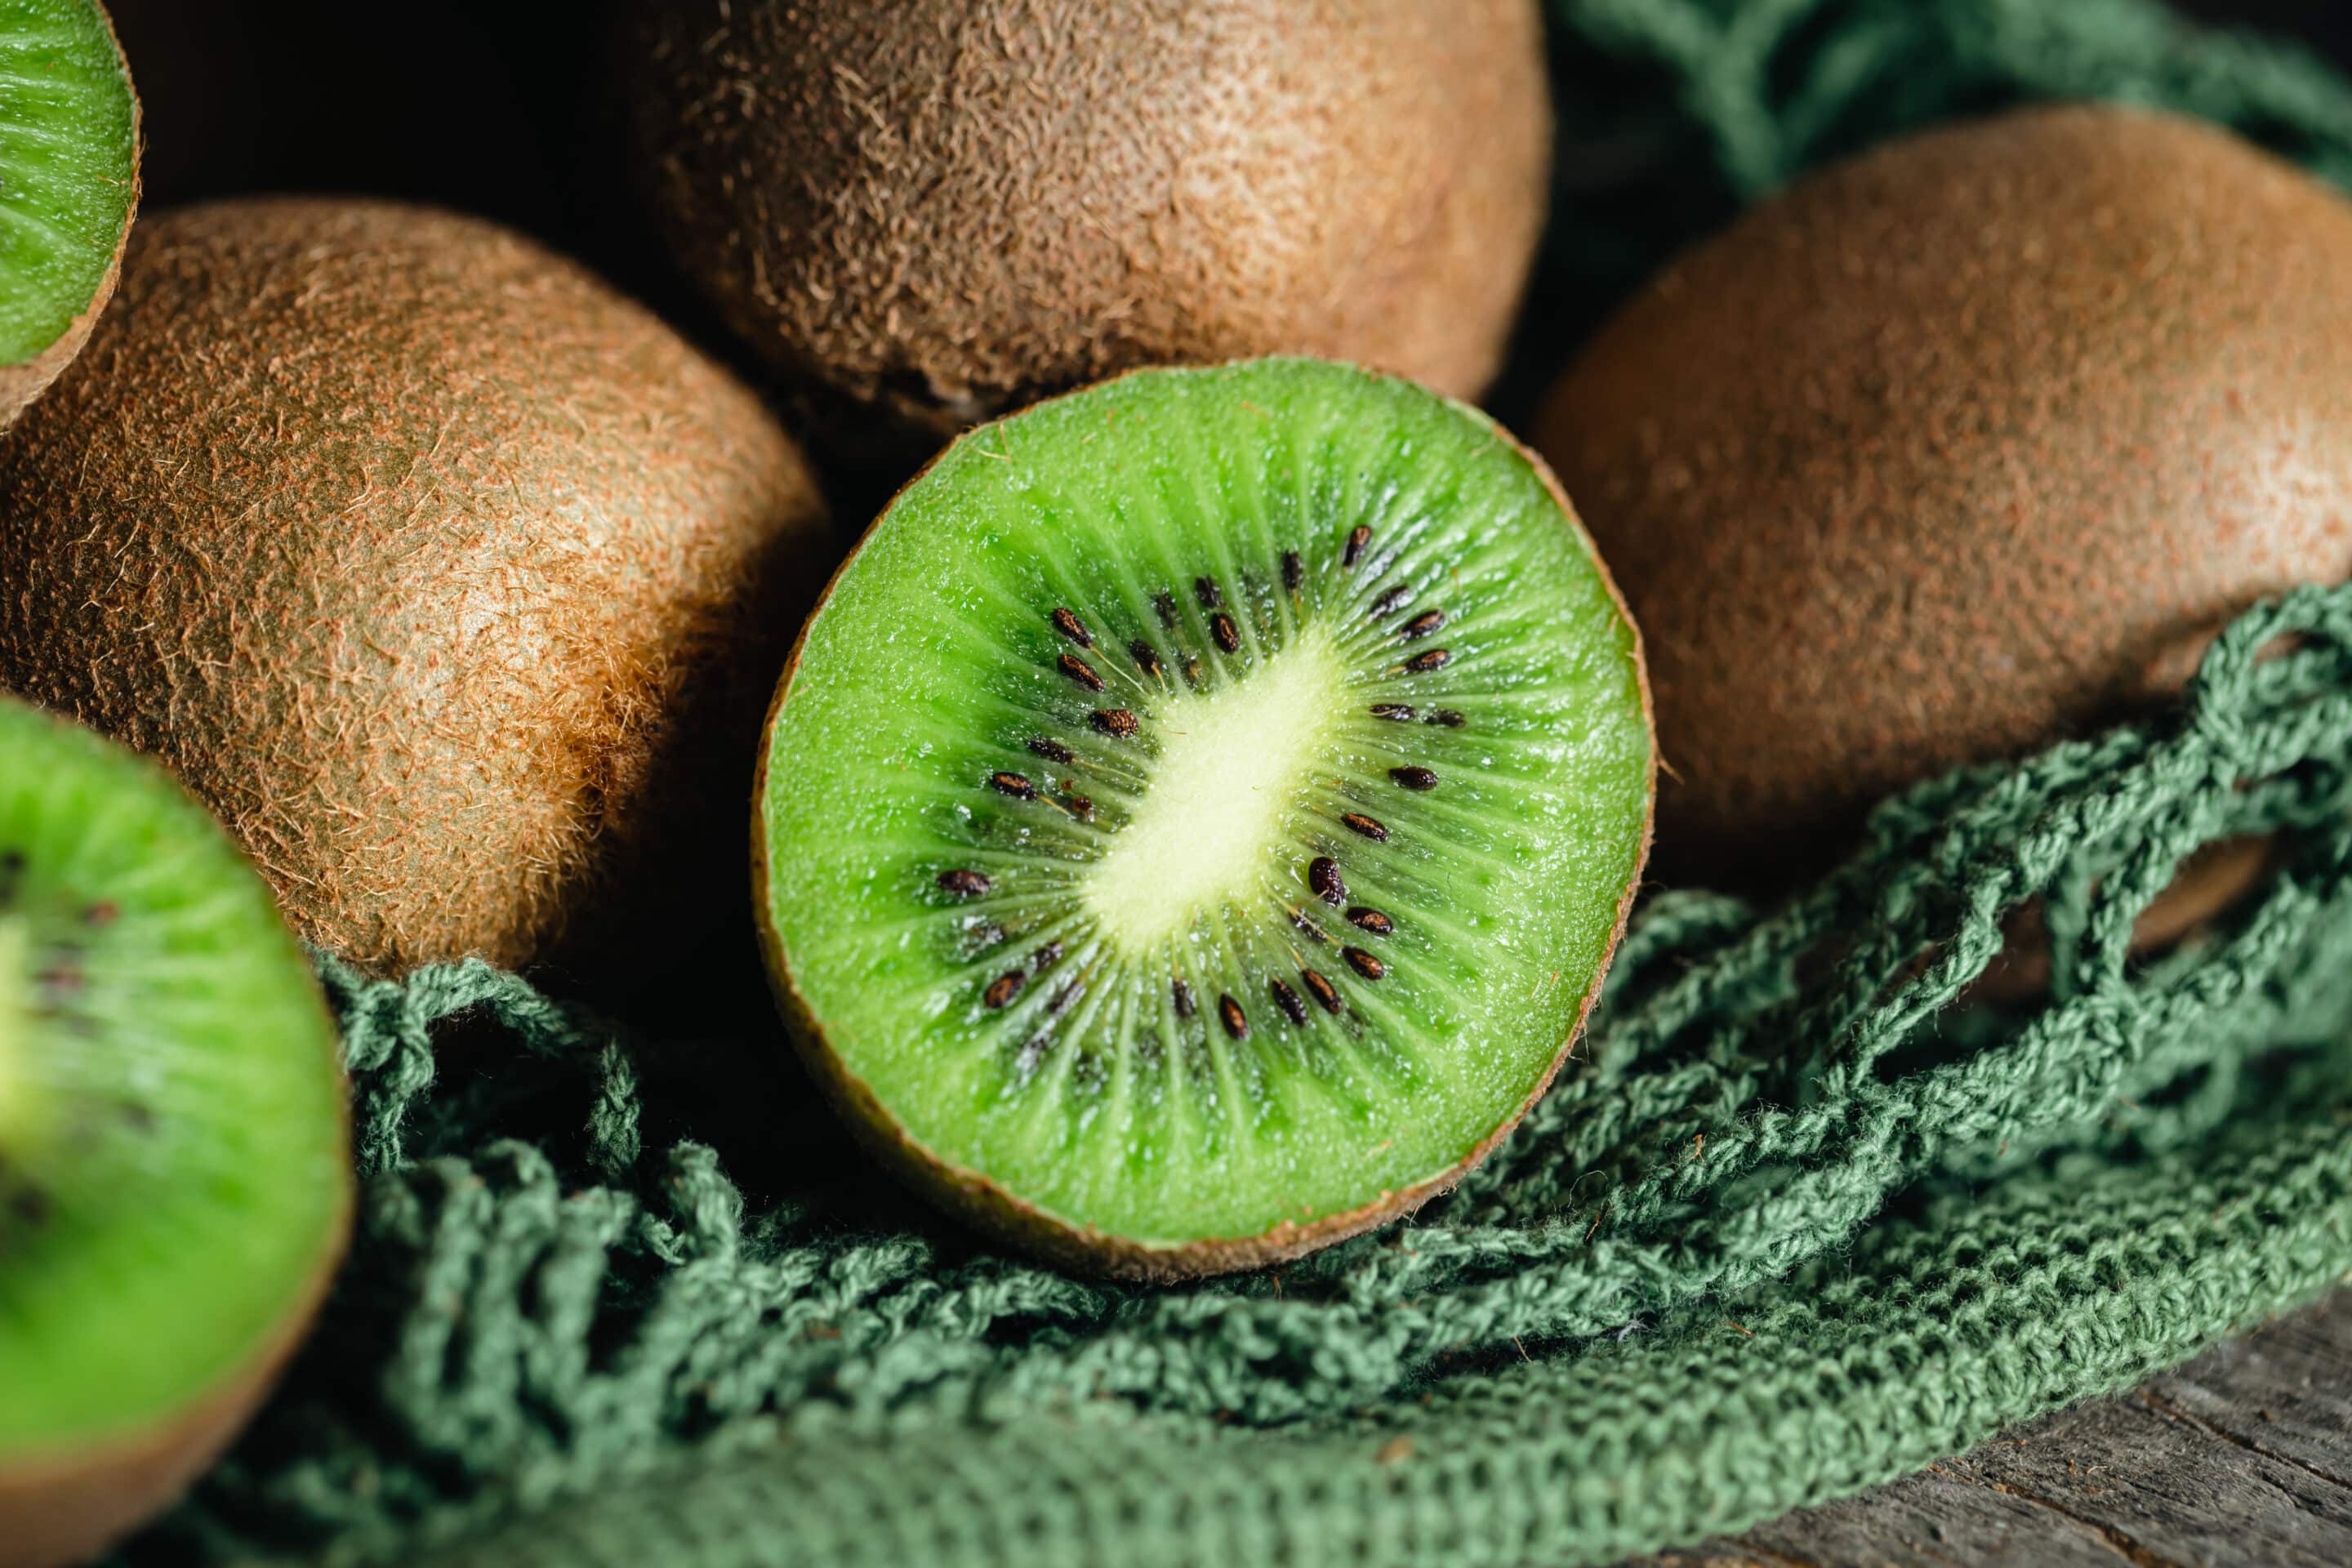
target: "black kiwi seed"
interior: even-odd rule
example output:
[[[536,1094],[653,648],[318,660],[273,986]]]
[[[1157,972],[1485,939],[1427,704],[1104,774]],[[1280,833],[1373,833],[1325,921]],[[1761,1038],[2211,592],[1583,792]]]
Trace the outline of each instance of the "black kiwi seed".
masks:
[[[1400,636],[1406,640],[1418,640],[1442,628],[1446,623],[1446,616],[1443,610],[1432,609],[1413,617],[1401,629]]]
[[[1295,990],[1277,976],[1269,981],[1270,990],[1278,1006],[1293,1025],[1303,1025],[1307,1020],[1306,1005]]]
[[[1409,705],[1386,702],[1372,704],[1369,711],[1376,718],[1390,721],[1407,722],[1412,721],[1416,716],[1416,710]]]
[[[1187,983],[1181,977],[1173,977],[1171,981],[1171,997],[1174,1009],[1180,1019],[1190,1019],[1195,1013],[1195,1001],[1192,991]]]
[[[1065,607],[1057,607],[1051,612],[1051,623],[1062,636],[1081,647],[1091,648],[1094,645],[1094,639],[1090,631],[1073,612]]]
[[[1360,524],[1351,531],[1344,548],[1342,564],[1344,569],[1351,569],[1356,565],[1370,538],[1371,531],[1369,525]]]
[[[1213,580],[1206,576],[1195,578],[1194,590],[1197,601],[1202,609],[1212,610],[1221,608],[1223,603],[1220,587]]]
[[[1463,728],[1466,722],[1465,715],[1457,710],[1442,709],[1433,710],[1427,716],[1425,722],[1432,725],[1449,728]]]
[[[1451,661],[1450,650],[1441,647],[1421,654],[1407,661],[1402,668],[1406,672],[1415,674],[1428,673],[1442,668]]]
[[[1035,800],[1037,792],[1034,784],[1024,776],[1008,772],[1000,771],[992,773],[989,780],[990,786],[1003,795],[1024,801]]]
[[[1342,949],[1342,958],[1365,979],[1375,981],[1381,979],[1387,971],[1383,962],[1373,954],[1358,948],[1349,947]]]
[[[1429,768],[1418,766],[1402,766],[1390,769],[1391,779],[1400,786],[1412,791],[1427,791],[1434,789],[1438,784],[1438,776]]]
[[[1388,916],[1380,910],[1366,906],[1357,906],[1346,910],[1346,919],[1360,929],[1376,935],[1385,937],[1393,935],[1393,923]]]
[[[1177,616],[1176,602],[1173,594],[1163,590],[1154,596],[1154,610],[1164,627],[1173,629]]]
[[[1376,842],[1386,842],[1390,836],[1389,831],[1384,825],[1370,816],[1356,813],[1346,813],[1341,816],[1341,822],[1351,830]]]
[[[1212,617],[1212,630],[1213,637],[1221,649],[1229,654],[1236,652],[1241,643],[1235,624],[1228,615],[1219,612]]]
[[[1066,804],[1071,811],[1082,820],[1092,821],[1095,810],[1094,803],[1089,796],[1070,793],[1066,797]]]
[[[1129,651],[1141,672],[1147,677],[1156,679],[1161,674],[1161,666],[1156,652],[1150,644],[1139,638],[1129,643]]]
[[[968,898],[984,896],[992,889],[992,882],[985,874],[970,869],[953,869],[940,872],[937,879],[939,888],[959,897]]]
[[[1134,737],[1139,728],[1139,721],[1133,711],[1123,709],[1095,710],[1090,717],[1090,721],[1096,729],[1108,735],[1122,739]]]
[[[1283,554],[1281,565],[1283,580],[1286,589],[1295,593],[1300,586],[1303,581],[1303,563],[1297,552],[1290,550]]]
[[[1106,687],[1102,679],[1087,662],[1069,653],[1064,653],[1059,657],[1058,665],[1062,672],[1071,679],[1092,691],[1102,691]]]
[[[1311,889],[1327,903],[1338,908],[1346,901],[1347,889],[1336,860],[1329,857],[1317,857],[1310,862],[1307,871],[1307,881]]]
[[[1068,764],[1074,762],[1074,754],[1058,742],[1048,737],[1034,737],[1027,742],[1027,749],[1039,757],[1062,764]]]
[[[1336,988],[1329,980],[1313,969],[1301,969],[1301,979],[1308,991],[1327,1013],[1336,1016],[1342,1012],[1344,1004]]]
[[[1058,963],[1064,953],[1064,945],[1059,940],[1048,942],[1038,949],[1033,958],[1031,967],[1033,973],[1041,973]]]
[[[1373,603],[1369,613],[1369,618],[1381,619],[1392,613],[1410,598],[1412,590],[1406,585],[1398,585],[1386,592]]]
[[[990,1010],[998,1010],[1008,1005],[1017,995],[1026,984],[1027,976],[1024,971],[1013,970],[1004,973],[987,987],[982,997],[983,1005]]]
[[[1229,993],[1220,995],[1218,1006],[1222,1021],[1228,1036],[1236,1041],[1249,1037],[1250,1026],[1243,1008]]]

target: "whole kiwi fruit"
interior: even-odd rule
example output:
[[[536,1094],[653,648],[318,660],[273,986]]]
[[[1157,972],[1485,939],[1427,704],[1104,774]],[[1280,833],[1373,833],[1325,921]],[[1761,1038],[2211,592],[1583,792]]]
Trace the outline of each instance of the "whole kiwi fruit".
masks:
[[[751,345],[806,383],[938,436],[1024,402],[1139,365],[1298,352],[1351,360],[1474,396],[1498,366],[1546,208],[1551,128],[1539,17],[1532,0],[629,0],[622,31],[625,93],[653,204],[682,265]]]
[[[2178,689],[2210,634],[2257,598],[2301,583],[2341,581],[2352,563],[2352,205],[2314,180],[2212,126],[2117,107],[2028,110],[1892,144],[1803,183],[1668,267],[1606,326],[1553,390],[1537,434],[1616,574],[1647,639],[1669,784],[1661,792],[1661,858],[1669,876],[1761,887],[1786,882],[1848,844],[1872,802],[1955,765],[2011,758],[2125,715]],[[2200,879],[2206,900],[2230,897],[2242,877]]]
[[[436,211],[360,201],[230,202],[180,210],[135,232],[119,297],[79,363],[0,448],[0,683],[158,757],[226,819],[307,939],[380,973],[472,954],[506,965],[591,961],[625,946],[632,973],[655,971],[739,864],[734,808],[768,686],[829,548],[820,502],[803,457],[752,395],[651,316],[577,267],[495,226]]]

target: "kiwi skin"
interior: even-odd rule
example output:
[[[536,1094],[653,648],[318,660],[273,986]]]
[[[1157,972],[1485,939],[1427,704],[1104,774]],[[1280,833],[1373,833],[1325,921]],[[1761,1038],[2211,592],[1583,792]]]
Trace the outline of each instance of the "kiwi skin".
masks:
[[[2008,759],[2139,711],[2175,689],[2211,632],[2260,596],[2352,570],[2352,428],[2339,417],[2352,368],[2352,204],[2293,168],[2201,123],[2115,107],[2031,110],[1894,144],[1806,182],[1673,265],[1632,301],[1560,380],[1536,437],[1578,500],[1649,637],[1664,752],[1680,782],[1662,803],[1668,875],[1770,889],[1788,884],[1848,846],[1872,802],[1957,765]]]
[[[714,0],[635,0],[618,48],[646,184],[678,259],[744,339],[798,379],[938,439],[1015,405],[1135,367],[1294,352],[1354,361],[1475,397],[1499,364],[1548,203],[1550,117],[1539,18],[1532,0],[1160,0],[1139,7],[1078,0],[845,0],[818,6]]]
[[[1256,1236],[1212,1238],[1173,1246],[1150,1246],[1062,1220],[1015,1195],[986,1176],[942,1159],[908,1133],[868,1087],[845,1067],[797,985],[793,963],[770,920],[769,852],[765,807],[772,748],[763,739],[752,795],[751,858],[753,916],[781,1016],[806,1070],[860,1144],[909,1190],[966,1225],[1070,1273],[1141,1284],[1166,1284],[1267,1267],[1312,1253],[1411,1214],[1450,1190],[1486,1159],[1548,1091],[1590,1017],[1627,925],[1653,844],[1656,792],[1653,769],[1635,868],[1619,903],[1607,947],[1559,1049],[1528,1098],[1458,1164],[1434,1177],[1360,1208],[1300,1225],[1286,1221]],[[834,574],[796,637],[773,697],[763,733],[771,735],[800,670],[809,632],[879,524],[879,516]],[[1633,657],[1644,724],[1654,723],[1654,710],[1641,633],[1603,560],[1595,553],[1594,567],[1633,636]],[[1574,526],[1577,511],[1539,455],[1522,446],[1519,450]],[[909,489],[959,446],[985,435],[976,430],[940,452],[902,490]],[[1497,439],[1517,444],[1499,424],[1492,427]]]
[[[5,434],[79,355],[118,287],[123,258],[139,206],[141,161],[144,153],[141,101],[133,85],[131,96],[133,143],[131,195],[110,263],[86,310],[79,314],[56,342],[29,362],[16,365],[0,365],[0,434]],[[115,37],[113,22],[102,5],[96,8],[111,38]],[[115,37],[117,58],[122,58],[120,39]]]
[[[183,209],[139,227],[121,290],[83,359],[0,449],[0,682],[162,760],[228,822],[306,939],[381,973],[464,956],[646,980],[694,939],[740,844],[709,798],[751,745],[785,634],[834,548],[802,456],[750,391],[584,271],[498,227],[432,210],[362,202],[257,200]]]
[[[87,1560],[166,1508],[226,1449],[270,1392],[320,1312],[350,1242],[356,1187],[347,1158],[334,1163],[341,1188],[340,1214],[303,1288],[278,1320],[278,1329],[220,1386],[163,1428],[92,1449],[68,1453],[39,1465],[0,1468],[0,1539],[8,1568],[56,1568]],[[321,1037],[332,1036],[332,1020],[320,998]],[[348,1121],[338,1129],[348,1152]]]

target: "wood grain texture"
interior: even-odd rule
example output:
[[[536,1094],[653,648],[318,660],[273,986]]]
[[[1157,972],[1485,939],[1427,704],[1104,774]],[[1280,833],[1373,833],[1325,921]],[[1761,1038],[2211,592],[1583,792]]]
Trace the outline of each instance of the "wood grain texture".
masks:
[[[1983,1564],[2063,1568],[2302,1568],[2352,1563],[2352,1289],[2223,1346],[2125,1396],[2093,1403],[2025,1426],[1918,1475],[1852,1500],[1791,1514],[1738,1539],[1626,1563],[1628,1568],[1930,1568]]]

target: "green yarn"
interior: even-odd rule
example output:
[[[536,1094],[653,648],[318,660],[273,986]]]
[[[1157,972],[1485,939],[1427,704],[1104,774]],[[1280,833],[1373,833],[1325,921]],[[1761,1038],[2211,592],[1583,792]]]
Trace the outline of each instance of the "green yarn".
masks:
[[[316,1336],[257,1426],[178,1511],[125,1549],[131,1562],[541,1564],[1570,1563],[1680,1543],[1893,1477],[2053,1405],[2117,1387],[2311,1297],[2352,1268],[2352,589],[2305,590],[2250,613],[2215,644],[2177,711],[2024,761],[1938,779],[1881,808],[1853,860],[1784,909],[1677,890],[1646,903],[1618,962],[1585,1058],[1482,1170],[1413,1220],[1273,1273],[1169,1291],[1097,1286],[994,1255],[895,1194],[770,1065],[776,1040],[641,1038],[477,963],[373,984],[325,961],[353,1079],[363,1195],[355,1248]],[[2128,0],[1554,0],[1566,135],[1622,153],[1622,190],[1592,190],[1586,247],[1555,259],[1555,279],[1619,280],[1724,205],[1870,137],[2011,97],[2095,92],[2194,108],[2352,179],[2352,90],[2293,52],[2198,34]],[[2163,960],[2126,963],[2131,921],[2199,845],[2276,833],[2282,850],[2260,894]],[[2011,910],[2045,897],[2055,974],[2047,1004],[2015,1013],[1963,1005]]]

